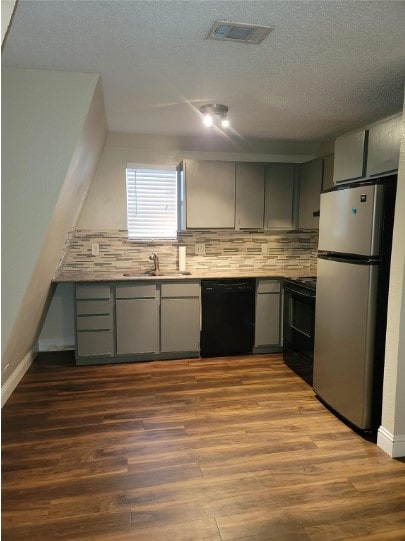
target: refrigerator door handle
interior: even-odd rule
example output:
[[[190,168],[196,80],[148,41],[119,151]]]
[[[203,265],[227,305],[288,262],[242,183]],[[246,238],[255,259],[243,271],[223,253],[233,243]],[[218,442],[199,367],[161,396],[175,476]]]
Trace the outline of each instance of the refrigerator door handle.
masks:
[[[318,253],[318,258],[321,259],[334,261],[354,264],[363,265],[377,265],[381,263],[381,258],[373,256],[369,257],[365,257],[352,254],[341,254],[334,252],[327,252],[323,251]]]

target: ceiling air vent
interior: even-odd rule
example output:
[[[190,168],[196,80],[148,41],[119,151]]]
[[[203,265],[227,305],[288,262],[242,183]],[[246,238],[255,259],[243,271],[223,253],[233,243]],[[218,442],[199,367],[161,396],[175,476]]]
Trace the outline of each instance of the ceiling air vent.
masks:
[[[210,39],[222,41],[229,41],[250,44],[257,44],[261,43],[273,28],[268,26],[251,25],[243,23],[237,23],[217,20],[208,32],[207,39]]]

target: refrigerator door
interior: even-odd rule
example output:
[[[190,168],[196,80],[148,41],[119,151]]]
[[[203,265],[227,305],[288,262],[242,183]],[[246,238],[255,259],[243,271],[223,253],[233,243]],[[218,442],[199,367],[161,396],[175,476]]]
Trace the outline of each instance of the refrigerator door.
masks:
[[[366,430],[371,428],[372,420],[372,398],[374,351],[374,332],[376,312],[378,265],[366,265],[318,259],[317,299],[316,310],[313,386],[315,391],[326,403],[352,423],[361,429]]]
[[[321,194],[319,237],[318,249],[322,251],[369,256],[378,256],[380,249],[380,234],[382,214],[383,192],[383,185],[357,185],[353,184]]]

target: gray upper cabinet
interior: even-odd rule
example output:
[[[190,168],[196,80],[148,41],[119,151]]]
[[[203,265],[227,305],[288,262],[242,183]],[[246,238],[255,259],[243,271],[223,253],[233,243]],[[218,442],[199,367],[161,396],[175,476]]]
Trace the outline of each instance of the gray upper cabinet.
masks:
[[[264,204],[265,182],[265,166],[258,164],[252,164],[238,163],[236,166],[236,190],[235,225],[236,229],[262,229],[264,221]]]
[[[322,183],[323,167],[323,159],[318,159],[305,163],[300,166],[300,181],[299,214],[298,225],[299,229],[319,229],[319,217],[314,217],[313,213],[320,210],[320,195]]]
[[[265,229],[292,229],[295,227],[294,218],[294,200],[296,176],[296,166],[292,164],[273,164],[266,167],[265,206]]]
[[[398,116],[370,127],[369,130],[367,167],[367,176],[373,176],[392,171],[398,169],[402,116]]]
[[[184,169],[186,225],[186,229],[208,229],[235,228],[235,164],[232,162],[184,160],[183,165]]]
[[[357,132],[342,136],[336,139],[335,143],[334,164],[334,170],[333,179],[335,183],[362,178],[365,173],[365,162],[366,152],[367,130],[362,130]]]
[[[323,171],[322,190],[326,190],[330,188],[334,187],[333,177],[334,159],[334,155],[332,154],[323,158]]]

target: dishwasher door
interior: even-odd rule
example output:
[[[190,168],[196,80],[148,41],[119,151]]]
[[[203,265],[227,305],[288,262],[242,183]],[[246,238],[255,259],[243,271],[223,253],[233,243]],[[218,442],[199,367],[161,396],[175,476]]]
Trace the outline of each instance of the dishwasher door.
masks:
[[[201,357],[206,357],[251,354],[254,343],[255,284],[255,279],[229,280],[201,280],[202,310],[201,351]]]

